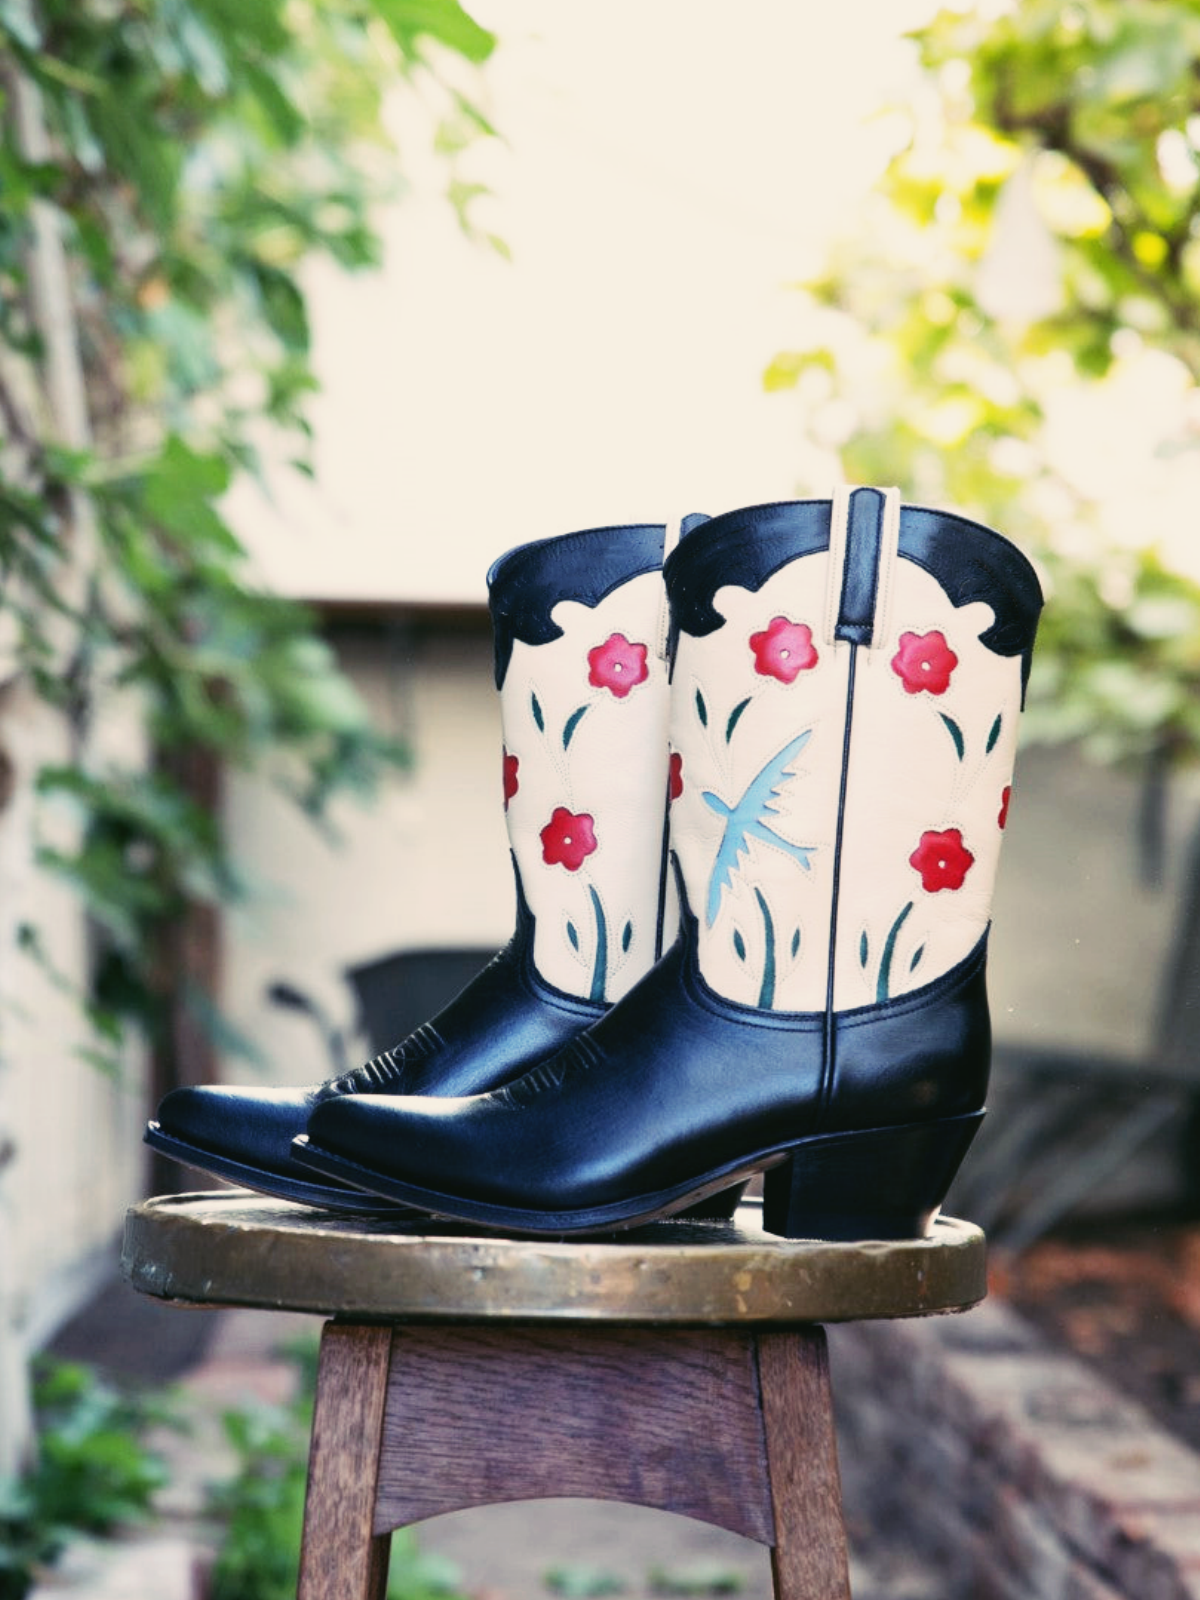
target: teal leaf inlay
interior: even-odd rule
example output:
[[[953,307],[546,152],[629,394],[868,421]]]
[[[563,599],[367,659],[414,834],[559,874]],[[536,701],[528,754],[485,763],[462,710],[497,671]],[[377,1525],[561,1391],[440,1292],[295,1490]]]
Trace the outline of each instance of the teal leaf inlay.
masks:
[[[797,956],[800,948],[801,940],[801,932],[798,927],[794,933],[791,942],[791,954],[794,959]]]
[[[756,886],[754,891],[763,918],[765,938],[765,950],[763,974],[758,1001],[759,1009],[772,1009],[774,999],[776,972],[775,935],[773,923],[767,903],[760,890]]]
[[[605,997],[608,957],[608,947],[607,926],[600,898],[594,886],[589,886],[589,894],[592,904],[596,923],[597,937],[590,994],[589,998],[595,1002],[603,1002]]]
[[[923,943],[916,951],[913,956],[910,963],[910,972],[915,970],[922,958],[925,950],[925,946]]]
[[[703,694],[698,687],[695,693],[695,702],[698,716],[700,721],[703,726],[707,727],[708,723],[708,709]]]
[[[886,940],[878,977],[876,995],[877,1002],[885,1001],[889,998],[890,982],[890,974],[895,952],[896,942],[903,923],[912,909],[913,904],[910,900],[902,909],[892,926]]]
[[[539,732],[544,732],[544,718],[541,706],[536,693],[531,693],[531,708],[533,717]]]
[[[569,746],[572,737],[579,723],[590,707],[585,704],[572,713],[568,719],[563,729],[562,742],[564,750]]]
[[[631,946],[633,935],[633,926],[631,921],[627,921],[622,931],[621,942],[622,953],[627,953]]]
[[[944,713],[939,713],[952,739],[959,761],[963,760],[965,752],[965,742],[961,729],[955,720]]]
[[[996,717],[991,729],[987,740],[985,753],[990,754],[994,748],[1000,736],[1003,720],[1002,714],[998,714]]]
[[[746,957],[746,949],[744,940],[740,932],[735,929],[733,933],[733,942],[736,953],[740,961],[745,961]]]
[[[869,944],[868,935],[865,928],[860,936],[859,951],[859,955],[860,965],[865,969],[869,960]]]
[[[567,936],[573,948],[577,951],[579,950],[579,937],[578,932],[573,922],[568,921],[566,925]]]
[[[750,697],[747,697],[736,706],[731,713],[727,723],[725,734],[726,742],[729,742],[740,718],[750,703]]]

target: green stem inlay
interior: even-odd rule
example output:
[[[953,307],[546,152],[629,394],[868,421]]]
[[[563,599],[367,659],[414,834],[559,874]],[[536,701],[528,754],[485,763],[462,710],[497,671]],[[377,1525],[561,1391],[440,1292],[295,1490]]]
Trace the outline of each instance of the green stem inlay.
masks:
[[[760,890],[756,887],[754,891],[763,918],[765,938],[765,950],[763,974],[757,1006],[761,1009],[773,1009],[776,975],[775,935],[772,919],[766,902]]]
[[[562,737],[562,744],[565,751],[568,747],[579,723],[588,710],[590,705],[585,704],[572,713],[564,727]]]
[[[608,953],[607,927],[601,902],[595,887],[589,885],[589,892],[596,921],[597,937],[591,987],[589,998],[596,1003],[605,1001]]]
[[[728,720],[725,733],[726,743],[730,741],[733,733],[742,715],[750,703],[750,696],[740,702],[733,710]]]
[[[891,968],[894,956],[897,939],[901,928],[913,906],[911,901],[904,906],[892,926],[887,936],[881,961],[877,984],[876,997],[877,1002],[886,1001],[889,997]]]
[[[955,720],[944,713],[939,713],[952,739],[958,759],[963,761],[965,753],[965,741],[961,729]]]

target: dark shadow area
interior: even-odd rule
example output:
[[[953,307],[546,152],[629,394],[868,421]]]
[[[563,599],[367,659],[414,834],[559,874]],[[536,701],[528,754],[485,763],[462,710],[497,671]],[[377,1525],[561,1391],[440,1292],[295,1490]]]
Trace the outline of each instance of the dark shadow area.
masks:
[[[217,1314],[210,1310],[193,1309],[158,1301],[138,1293],[115,1274],[58,1332],[44,1352],[54,1359],[85,1363],[118,1380],[144,1385],[173,1381],[202,1360],[217,1329]]]

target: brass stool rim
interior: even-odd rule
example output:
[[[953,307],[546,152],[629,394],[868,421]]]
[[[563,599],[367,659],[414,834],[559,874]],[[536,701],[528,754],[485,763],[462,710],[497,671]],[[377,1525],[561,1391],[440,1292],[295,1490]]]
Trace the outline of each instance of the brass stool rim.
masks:
[[[128,1210],[121,1267],[135,1290],[158,1298],[195,1305],[281,1309],[365,1320],[414,1321],[529,1320],[621,1323],[779,1325],[915,1316],[967,1309],[986,1295],[986,1242],[982,1230],[968,1222],[940,1217],[927,1239],[847,1243],[783,1240],[762,1231],[759,1207],[745,1203],[732,1222],[668,1221],[605,1239],[563,1243],[485,1235],[431,1219],[341,1217],[237,1190],[152,1198]]]

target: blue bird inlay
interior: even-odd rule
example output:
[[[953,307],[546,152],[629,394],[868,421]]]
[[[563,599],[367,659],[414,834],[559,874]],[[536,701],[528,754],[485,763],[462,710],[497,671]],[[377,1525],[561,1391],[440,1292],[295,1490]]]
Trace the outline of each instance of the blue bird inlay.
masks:
[[[767,763],[748,785],[740,799],[732,808],[712,792],[702,790],[702,796],[709,808],[727,820],[710,879],[706,919],[709,928],[715,922],[723,891],[731,882],[741,856],[748,852],[750,842],[755,839],[779,849],[792,856],[804,870],[811,870],[810,858],[816,848],[797,845],[783,838],[767,824],[767,817],[778,813],[778,807],[771,802],[778,799],[785,778],[795,775],[788,770],[810,738],[812,729],[803,732]]]

